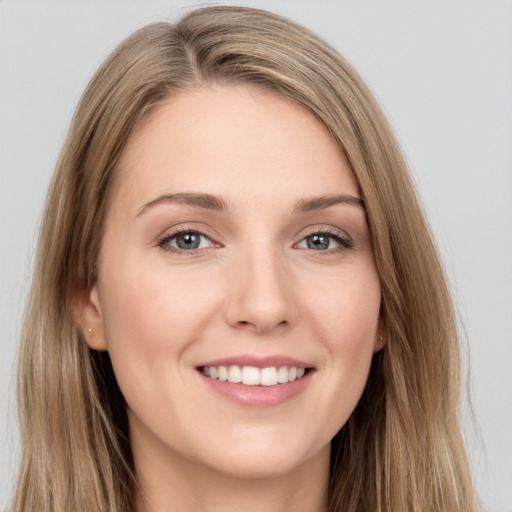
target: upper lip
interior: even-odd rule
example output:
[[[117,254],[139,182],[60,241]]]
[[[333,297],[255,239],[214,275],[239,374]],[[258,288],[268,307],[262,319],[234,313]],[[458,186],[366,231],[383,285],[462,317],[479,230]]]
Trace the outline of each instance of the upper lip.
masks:
[[[281,355],[263,356],[247,354],[241,354],[243,355],[232,356],[224,358],[207,361],[197,366],[200,368],[207,367],[230,366],[236,365],[241,367],[246,366],[250,366],[258,368],[275,367],[280,367],[284,366],[302,368],[312,368],[313,365],[303,361],[287,356]]]

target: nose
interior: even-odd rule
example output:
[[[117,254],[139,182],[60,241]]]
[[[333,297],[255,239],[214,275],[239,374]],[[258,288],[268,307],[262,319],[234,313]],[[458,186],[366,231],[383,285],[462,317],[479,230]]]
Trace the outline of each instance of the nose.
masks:
[[[268,333],[277,328],[284,329],[294,324],[297,318],[297,312],[293,280],[285,262],[272,252],[266,254],[261,251],[241,257],[234,266],[229,269],[230,275],[229,279],[230,287],[225,305],[225,315],[227,323],[232,327],[251,331],[260,334]]]

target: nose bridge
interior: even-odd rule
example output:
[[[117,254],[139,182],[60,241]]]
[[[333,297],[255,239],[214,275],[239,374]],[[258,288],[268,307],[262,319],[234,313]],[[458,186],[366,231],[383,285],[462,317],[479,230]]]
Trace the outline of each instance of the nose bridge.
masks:
[[[289,325],[295,321],[295,302],[293,298],[293,285],[290,279],[290,271],[283,256],[276,246],[267,242],[256,247],[249,246],[237,256],[236,262],[233,266],[230,278],[230,285],[231,289],[228,295],[226,310],[228,323],[233,326],[250,328],[260,333],[268,331],[279,325]]]

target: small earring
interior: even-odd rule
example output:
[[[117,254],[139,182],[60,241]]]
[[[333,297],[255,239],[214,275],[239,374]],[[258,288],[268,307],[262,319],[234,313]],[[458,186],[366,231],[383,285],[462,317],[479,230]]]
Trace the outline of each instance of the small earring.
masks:
[[[87,329],[89,336],[92,336],[92,329],[90,328]]]

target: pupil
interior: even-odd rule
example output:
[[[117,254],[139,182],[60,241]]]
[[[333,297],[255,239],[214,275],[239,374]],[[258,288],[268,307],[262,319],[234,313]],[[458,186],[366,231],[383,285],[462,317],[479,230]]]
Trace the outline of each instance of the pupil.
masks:
[[[180,249],[195,249],[199,247],[200,241],[200,236],[195,233],[187,233],[181,235],[177,237],[177,244]]]
[[[312,235],[307,238],[307,242],[308,248],[312,249],[317,250],[327,249],[329,246],[329,237],[324,235]]]

